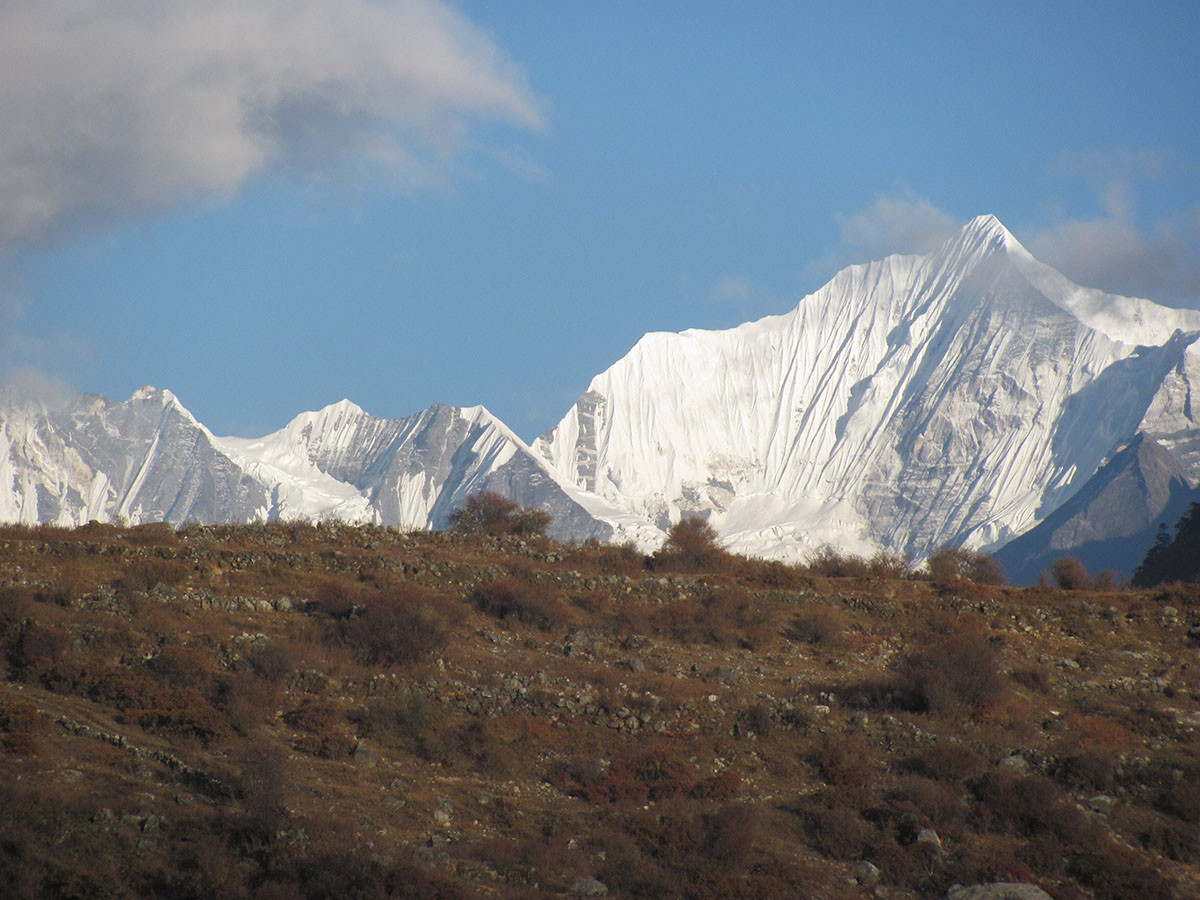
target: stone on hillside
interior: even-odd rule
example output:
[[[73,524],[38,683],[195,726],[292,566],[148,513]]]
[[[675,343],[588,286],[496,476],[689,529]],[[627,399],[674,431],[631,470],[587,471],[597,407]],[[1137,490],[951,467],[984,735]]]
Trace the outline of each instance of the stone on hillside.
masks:
[[[1035,885],[1027,883],[993,883],[967,886],[952,885],[947,894],[945,900],[1052,900],[1051,896]]]
[[[606,885],[595,878],[585,877],[578,880],[574,887],[574,894],[576,898],[587,898],[606,897],[608,894],[608,889]]]
[[[880,870],[872,863],[866,860],[861,860],[856,867],[856,880],[860,885],[869,886],[877,883],[880,877]]]

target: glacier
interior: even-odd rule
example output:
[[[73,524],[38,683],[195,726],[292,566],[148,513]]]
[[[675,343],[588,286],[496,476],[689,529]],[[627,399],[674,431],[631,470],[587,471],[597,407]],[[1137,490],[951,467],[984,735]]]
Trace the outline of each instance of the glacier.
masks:
[[[0,401],[0,521],[73,525],[91,521],[245,522],[278,519],[334,519],[411,528],[444,528],[450,512],[475,490],[490,490],[551,512],[555,537],[632,541],[648,551],[683,515],[705,516],[732,551],[796,561],[825,543],[856,554],[882,549],[921,557],[946,544],[993,551],[1046,519],[1139,432],[1169,453],[1193,485],[1200,481],[1200,411],[1192,392],[1200,380],[1200,314],[1081,287],[1035,259],[995,217],[981,215],[932,254],[896,256],[847,268],[788,312],[725,330],[646,334],[622,359],[597,376],[559,423],[529,445],[484,408],[437,405],[400,419],[372,416],[348,400],[298,416],[277,432],[258,438],[219,437],[195,419],[171,392],[147,386],[122,403],[87,394],[53,404],[6,394]]]

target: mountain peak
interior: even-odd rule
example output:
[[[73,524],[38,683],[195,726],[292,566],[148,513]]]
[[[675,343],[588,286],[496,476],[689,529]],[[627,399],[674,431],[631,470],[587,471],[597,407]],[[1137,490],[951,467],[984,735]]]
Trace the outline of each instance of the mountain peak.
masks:
[[[977,216],[965,225],[956,238],[952,239],[951,244],[970,249],[1007,251],[1023,249],[1018,241],[996,216],[989,214]]]
[[[351,400],[345,398],[335,403],[331,404],[318,411],[320,414],[333,415],[337,414],[364,415],[365,411]]]

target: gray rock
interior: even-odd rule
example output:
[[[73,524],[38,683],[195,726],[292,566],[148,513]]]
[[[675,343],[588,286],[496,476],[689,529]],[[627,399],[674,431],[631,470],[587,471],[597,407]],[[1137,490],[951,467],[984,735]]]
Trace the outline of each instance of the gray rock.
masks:
[[[869,886],[877,883],[880,877],[880,870],[872,863],[866,860],[862,860],[857,864],[855,876],[857,881],[860,885]]]
[[[1098,794],[1089,798],[1087,802],[1089,808],[1098,814],[1105,815],[1111,811],[1116,802],[1114,798],[1110,796],[1102,794]]]
[[[1052,900],[1051,896],[1035,885],[1027,883],[993,883],[968,886],[954,885],[948,891],[945,900]]]
[[[997,764],[999,768],[1009,769],[1019,771],[1025,771],[1028,767],[1028,763],[1023,757],[1018,754],[1012,754],[1001,759]]]
[[[375,768],[378,764],[379,758],[377,753],[360,740],[356,745],[353,754],[353,759],[356,765],[366,768]]]
[[[578,880],[575,884],[573,892],[576,898],[585,898],[604,897],[608,895],[608,889],[606,885],[594,878],[586,877]]]
[[[942,847],[942,842],[939,836],[935,830],[928,828],[922,828],[918,834],[916,839],[916,843],[921,844],[927,844],[940,850]]]

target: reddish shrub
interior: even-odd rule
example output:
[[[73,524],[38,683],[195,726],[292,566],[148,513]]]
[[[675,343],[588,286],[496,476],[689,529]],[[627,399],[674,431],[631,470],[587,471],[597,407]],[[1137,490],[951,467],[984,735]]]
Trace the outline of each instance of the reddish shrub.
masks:
[[[457,607],[449,601],[408,583],[376,595],[366,595],[361,605],[335,623],[336,633],[342,643],[352,648],[366,665],[388,665],[414,662],[445,646],[448,620],[457,616]]]
[[[501,578],[475,589],[468,599],[481,611],[498,619],[512,619],[532,625],[542,630],[549,630],[565,623],[568,617],[567,607],[551,586],[541,581],[510,578]]]
[[[515,501],[493,492],[485,491],[471,494],[460,507],[452,512],[448,518],[451,529],[460,533],[502,535],[544,535],[552,520],[550,514],[544,510],[520,507]]]
[[[652,569],[685,572],[716,572],[727,571],[734,566],[735,557],[721,547],[717,533],[713,527],[699,517],[686,517],[671,527],[661,548],[650,557],[649,564]]]
[[[1000,654],[990,642],[986,624],[979,616],[965,614],[956,623],[953,632],[932,642],[926,649],[909,654],[902,659],[898,668],[905,694],[914,699],[920,709],[941,713],[974,713],[985,700],[997,698],[1004,686],[1000,671]]]
[[[283,719],[287,724],[303,732],[295,741],[295,746],[300,751],[324,758],[336,758],[344,755],[350,750],[350,740],[346,725],[346,717],[337,707],[326,703],[306,700],[299,707],[288,712]]]
[[[1073,557],[1061,557],[1052,564],[1051,573],[1057,586],[1064,590],[1086,590],[1092,587],[1091,579],[1081,561]]]
[[[936,585],[949,587],[963,581],[968,581],[973,583],[1000,586],[1005,584],[1007,580],[1002,568],[997,560],[989,555],[961,548],[943,548],[930,556],[926,561],[925,567],[929,577]]]
[[[794,641],[820,646],[828,650],[835,651],[844,647],[847,643],[845,632],[847,620],[845,613],[835,607],[824,604],[815,604],[803,608],[794,618],[785,632],[785,636]]]
[[[862,578],[869,577],[872,573],[870,563],[862,557],[851,554],[842,554],[826,544],[816,551],[809,559],[806,565],[810,572],[827,577],[857,577]]]

